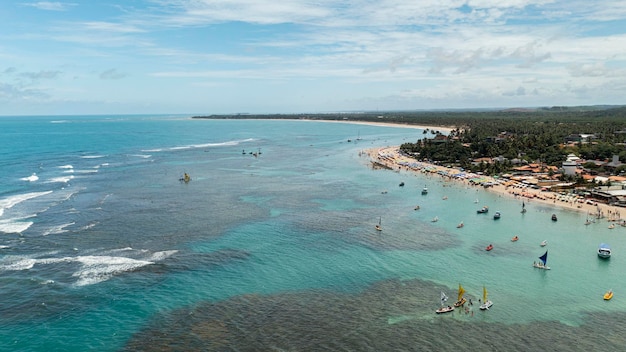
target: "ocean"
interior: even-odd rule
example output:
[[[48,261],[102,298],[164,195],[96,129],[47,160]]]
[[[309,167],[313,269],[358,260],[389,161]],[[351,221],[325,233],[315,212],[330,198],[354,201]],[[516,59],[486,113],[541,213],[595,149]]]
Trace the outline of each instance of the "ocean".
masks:
[[[426,135],[419,129],[312,121],[192,119],[181,115],[126,116],[44,116],[0,117],[0,351],[525,351],[539,349],[557,351],[618,351],[625,347],[626,301],[626,228],[609,229],[605,219],[585,227],[585,213],[526,202],[527,213],[521,213],[521,201],[429,174],[374,168],[363,150],[417,141]],[[443,290],[454,303],[460,283],[474,304],[444,315],[435,314]],[[595,252],[602,241],[611,244],[614,256],[601,261]],[[477,309],[485,286],[493,306],[487,312]],[[549,271],[531,267],[547,249]],[[610,302],[601,297],[609,288],[616,293]],[[489,206],[489,214],[475,213],[483,205]],[[189,183],[179,181],[185,172],[192,177]],[[495,210],[503,213],[500,220],[492,220]],[[549,220],[552,213],[559,215],[557,223]]]

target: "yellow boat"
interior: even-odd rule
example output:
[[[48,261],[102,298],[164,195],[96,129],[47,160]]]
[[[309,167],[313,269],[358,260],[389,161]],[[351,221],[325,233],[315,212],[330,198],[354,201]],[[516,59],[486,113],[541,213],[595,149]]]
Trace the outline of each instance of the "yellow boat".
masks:
[[[613,297],[613,293],[612,289],[608,291],[604,294],[604,297],[603,295],[604,300],[609,300]]]

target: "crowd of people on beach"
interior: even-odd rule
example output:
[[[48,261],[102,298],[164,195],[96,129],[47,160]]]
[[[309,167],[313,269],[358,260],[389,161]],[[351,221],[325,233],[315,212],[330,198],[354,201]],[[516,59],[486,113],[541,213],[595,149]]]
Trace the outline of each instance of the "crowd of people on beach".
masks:
[[[510,180],[505,181],[488,176],[465,172],[464,170],[454,169],[421,161],[402,155],[397,147],[372,148],[359,154],[369,156],[371,160],[379,165],[383,165],[389,169],[398,171],[402,170],[415,172],[419,172],[437,175],[447,179],[453,179],[471,186],[476,186],[491,191],[521,199],[564,207],[585,212],[595,218],[605,218],[609,221],[615,222],[626,227],[626,219],[622,219],[619,208],[571,194],[565,195],[545,189],[531,189],[528,185]]]

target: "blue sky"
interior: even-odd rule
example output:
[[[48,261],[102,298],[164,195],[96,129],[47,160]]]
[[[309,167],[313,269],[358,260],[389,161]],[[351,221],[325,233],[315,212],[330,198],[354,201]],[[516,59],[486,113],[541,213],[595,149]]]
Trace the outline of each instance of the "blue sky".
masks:
[[[21,1],[5,0],[0,3],[0,115],[177,113],[188,114],[239,113],[283,113],[385,110],[441,109],[613,104],[626,104],[626,3],[622,0],[596,1],[562,0],[278,0],[117,0]]]

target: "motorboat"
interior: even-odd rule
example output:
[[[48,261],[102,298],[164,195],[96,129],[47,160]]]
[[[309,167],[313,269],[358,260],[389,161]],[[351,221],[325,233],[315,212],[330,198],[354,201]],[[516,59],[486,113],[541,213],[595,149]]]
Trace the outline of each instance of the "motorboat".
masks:
[[[457,228],[462,228],[464,225],[463,221],[462,223],[461,221],[457,226]]]
[[[495,213],[493,218],[495,219],[493,220],[497,220],[500,219],[501,215],[501,214],[499,211]]]
[[[551,219],[553,221],[557,221],[557,217],[556,214],[552,214]]]
[[[477,213],[480,214],[488,213],[488,208],[487,206],[483,206],[481,209],[477,210]]]
[[[603,299],[605,300],[609,300],[612,299],[613,295],[613,292],[611,288],[610,290],[609,290],[603,295]]]
[[[605,243],[601,243],[598,248],[597,253],[598,257],[605,259],[606,259],[610,258],[611,254],[611,249],[609,245]]]
[[[426,187],[424,187],[421,192],[422,195],[426,195],[428,192],[428,188]]]
[[[545,247],[547,244],[547,240],[543,240],[540,244],[541,247]]]
[[[432,222],[437,222],[439,219],[436,215],[431,221]]]

